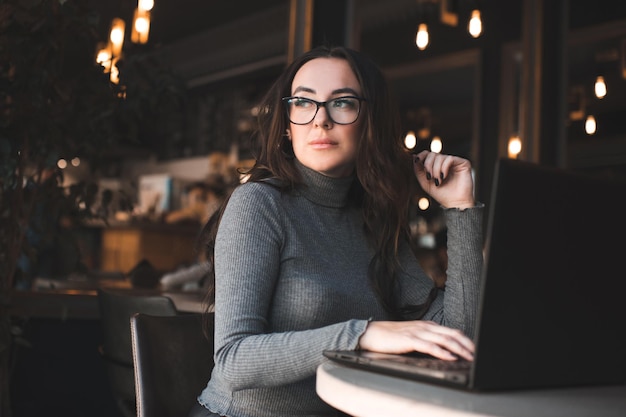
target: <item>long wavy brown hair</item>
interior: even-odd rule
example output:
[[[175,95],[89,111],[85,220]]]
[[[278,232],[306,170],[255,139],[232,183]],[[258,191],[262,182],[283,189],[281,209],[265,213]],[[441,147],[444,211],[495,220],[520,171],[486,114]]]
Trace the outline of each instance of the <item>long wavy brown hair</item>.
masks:
[[[398,266],[397,255],[401,240],[409,240],[409,210],[411,197],[417,185],[412,168],[412,159],[402,142],[398,111],[382,72],[372,61],[361,53],[348,48],[321,46],[304,53],[289,65],[273,84],[259,104],[258,129],[255,135],[258,149],[254,166],[247,172],[249,181],[259,181],[269,178],[278,179],[282,191],[287,192],[302,182],[295,165],[290,143],[284,136],[289,123],[282,98],[291,95],[292,82],[297,72],[306,62],[318,58],[339,58],[348,61],[361,87],[362,95],[366,100],[359,117],[365,117],[356,155],[356,180],[351,190],[351,202],[362,209],[364,229],[374,251],[369,267],[369,280],[385,309],[400,319],[405,313],[423,309],[423,306],[396,306],[394,294]],[[209,262],[213,263],[215,238],[221,217],[227,200],[204,227],[199,240]],[[215,275],[212,271],[208,281],[207,305],[213,304],[215,293]]]

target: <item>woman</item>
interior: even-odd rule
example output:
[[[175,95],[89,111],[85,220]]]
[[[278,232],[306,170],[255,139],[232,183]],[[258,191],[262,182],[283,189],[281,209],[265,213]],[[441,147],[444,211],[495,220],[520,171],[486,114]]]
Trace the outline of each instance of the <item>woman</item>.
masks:
[[[247,182],[236,188],[215,219],[206,226],[209,258],[214,260],[215,366],[210,381],[198,398],[199,405],[192,411],[191,416],[328,416],[341,414],[322,401],[315,393],[315,369],[325,360],[321,352],[326,349],[362,349],[381,352],[424,352],[446,360],[473,359],[472,337],[482,263],[482,209],[474,202],[471,166],[466,159],[424,151],[413,158],[403,147],[396,114],[382,74],[374,64],[359,53],[349,49],[319,47],[296,59],[274,83],[260,106],[259,129],[260,152]],[[444,207],[448,230],[449,262],[446,292],[436,289],[431,279],[423,272],[409,244],[408,218],[410,198],[416,187],[415,180]]]

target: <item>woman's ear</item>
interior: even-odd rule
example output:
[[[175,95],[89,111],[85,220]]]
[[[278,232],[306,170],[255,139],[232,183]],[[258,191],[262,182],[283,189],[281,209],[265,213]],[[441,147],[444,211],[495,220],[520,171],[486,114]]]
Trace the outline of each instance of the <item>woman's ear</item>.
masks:
[[[291,141],[292,140],[291,136],[291,132],[290,129],[287,128],[286,130],[286,134],[287,138]]]

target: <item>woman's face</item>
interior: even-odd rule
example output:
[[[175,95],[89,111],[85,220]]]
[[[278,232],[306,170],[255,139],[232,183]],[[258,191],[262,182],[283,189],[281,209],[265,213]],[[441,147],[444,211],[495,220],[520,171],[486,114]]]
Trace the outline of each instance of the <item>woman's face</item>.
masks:
[[[311,122],[303,125],[290,123],[290,136],[295,156],[303,165],[330,177],[343,177],[351,175],[354,169],[357,144],[361,130],[363,114],[352,124],[339,124],[330,119],[326,106],[320,106],[315,116]],[[353,96],[362,97],[362,91],[355,75],[351,69],[347,61],[337,58],[316,58],[304,64],[297,72],[292,82],[291,95],[323,102],[337,98]],[[331,104],[338,112],[349,107],[350,103],[339,100]],[[310,106],[311,103],[301,103],[297,106]],[[343,116],[337,115],[336,120]],[[312,104],[313,110],[316,105]]]

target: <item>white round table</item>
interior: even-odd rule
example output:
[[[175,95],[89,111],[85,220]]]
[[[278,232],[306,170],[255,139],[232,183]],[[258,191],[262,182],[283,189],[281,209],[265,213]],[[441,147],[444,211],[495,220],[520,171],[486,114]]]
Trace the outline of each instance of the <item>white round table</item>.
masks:
[[[500,392],[470,392],[407,380],[348,367],[330,362],[326,362],[317,368],[317,393],[325,402],[350,415],[360,417],[412,417],[416,416],[441,417],[493,416],[504,417],[553,417],[557,416],[578,417],[626,417],[626,385],[514,391]]]

